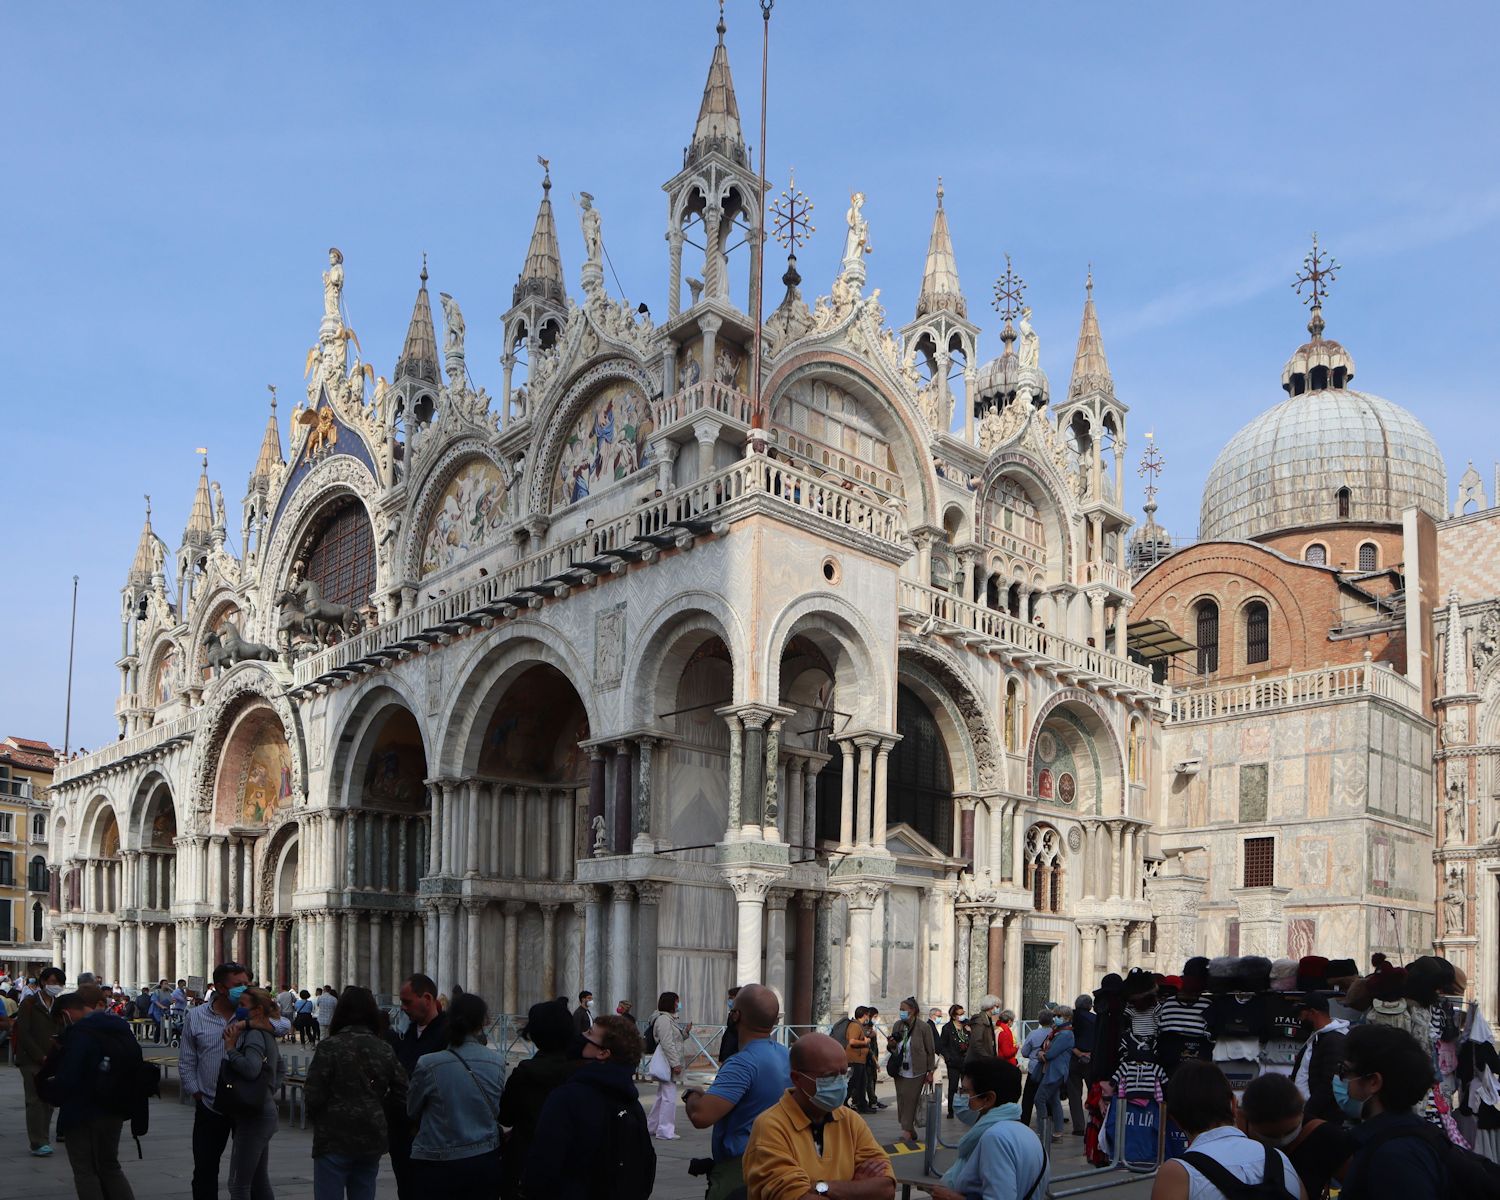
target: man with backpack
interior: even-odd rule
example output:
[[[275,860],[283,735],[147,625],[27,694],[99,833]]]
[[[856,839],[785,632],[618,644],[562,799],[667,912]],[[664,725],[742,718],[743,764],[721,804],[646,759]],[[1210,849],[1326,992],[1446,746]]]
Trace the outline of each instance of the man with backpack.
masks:
[[[42,1086],[59,1101],[58,1134],[64,1138],[78,1196],[108,1200],[133,1200],[133,1192],[119,1161],[119,1143],[125,1120],[131,1120],[133,1132],[144,1132],[149,1096],[158,1090],[159,1068],[144,1062],[139,1044],[126,1020],[109,1011],[107,995],[96,985],[86,985],[57,1001],[65,1026],[57,1051],[44,1070]]]
[[[1235,1101],[1229,1081],[1216,1065],[1202,1060],[1184,1059],[1171,1075],[1167,1091],[1168,1112],[1190,1138],[1188,1153],[1180,1158],[1167,1160],[1158,1170],[1149,1198],[1156,1200],[1309,1200],[1289,1160],[1280,1150],[1253,1140],[1235,1126]]]

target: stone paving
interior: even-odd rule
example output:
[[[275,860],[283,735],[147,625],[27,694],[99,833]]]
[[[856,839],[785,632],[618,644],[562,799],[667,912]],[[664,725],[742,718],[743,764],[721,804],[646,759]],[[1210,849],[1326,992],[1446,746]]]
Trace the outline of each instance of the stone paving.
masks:
[[[138,1160],[133,1140],[122,1138],[121,1158],[138,1200],[166,1200],[190,1195],[192,1109],[178,1104],[175,1081],[165,1086],[163,1099],[152,1102],[151,1131],[141,1142],[145,1158]],[[0,1064],[0,1108],[9,1118],[0,1128],[0,1176],[7,1181],[7,1193],[33,1200],[63,1200],[75,1195],[64,1146],[49,1159],[30,1158],[25,1135],[20,1073],[7,1064]],[[656,1200],[701,1200],[704,1182],[687,1174],[688,1160],[709,1155],[709,1131],[693,1130],[679,1106],[678,1141],[656,1143],[658,1162]],[[311,1129],[301,1130],[284,1120],[271,1148],[271,1181],[279,1200],[310,1198],[312,1191]],[[887,1082],[879,1092],[890,1108],[867,1119],[883,1144],[898,1138],[893,1091]],[[1080,1139],[1065,1135],[1054,1169],[1060,1173],[1083,1169]],[[1130,1200],[1146,1200],[1150,1181],[1139,1181],[1096,1194]],[[895,1157],[898,1175],[920,1174],[921,1153]],[[378,1196],[394,1198],[396,1188],[386,1159],[382,1162]],[[944,1121],[944,1138],[955,1143],[963,1130],[957,1122]],[[650,1084],[643,1086],[642,1099],[648,1110],[655,1096]],[[226,1153],[219,1194],[226,1195],[228,1157]],[[939,1164],[951,1162],[951,1151],[939,1156]],[[1077,1187],[1087,1180],[1058,1187]]]

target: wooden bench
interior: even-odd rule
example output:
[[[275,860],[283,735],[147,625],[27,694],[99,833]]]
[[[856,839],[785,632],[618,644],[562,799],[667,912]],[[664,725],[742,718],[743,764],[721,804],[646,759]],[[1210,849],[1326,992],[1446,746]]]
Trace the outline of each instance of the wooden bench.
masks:
[[[295,1123],[301,1130],[306,1128],[307,1118],[305,1088],[307,1077],[302,1073],[289,1073],[283,1077],[282,1093],[287,1105],[287,1116],[289,1123]]]

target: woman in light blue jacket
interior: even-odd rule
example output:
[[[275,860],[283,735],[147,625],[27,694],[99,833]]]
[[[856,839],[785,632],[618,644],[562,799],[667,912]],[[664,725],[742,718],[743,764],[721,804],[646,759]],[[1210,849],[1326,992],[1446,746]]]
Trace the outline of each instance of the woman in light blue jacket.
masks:
[[[955,1112],[968,1129],[959,1144],[956,1160],[937,1184],[922,1187],[937,1200],[1044,1200],[1048,1187],[1048,1162],[1038,1136],[1020,1120],[1021,1072],[1016,1066],[999,1057],[970,1059],[961,1069],[961,1087],[955,1098]]]
[[[423,1192],[433,1195],[493,1200],[499,1193],[499,1105],[505,1075],[503,1058],[480,1041],[488,1014],[482,997],[466,991],[453,1000],[447,1009],[449,1047],[419,1058],[410,1081],[407,1102],[408,1115],[419,1125],[411,1150],[412,1166],[418,1173]]]

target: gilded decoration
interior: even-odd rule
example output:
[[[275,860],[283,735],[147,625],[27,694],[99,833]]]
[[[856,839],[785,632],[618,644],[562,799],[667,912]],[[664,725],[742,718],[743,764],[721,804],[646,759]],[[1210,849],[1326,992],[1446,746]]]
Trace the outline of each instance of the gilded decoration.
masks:
[[[565,439],[552,484],[552,503],[557,506],[575,503],[652,464],[653,457],[649,439],[655,427],[644,391],[632,381],[615,381],[601,390],[579,415]]]
[[[463,465],[448,482],[435,504],[422,541],[420,573],[425,576],[453,565],[490,542],[506,522],[507,490],[505,481],[497,467],[487,459],[476,458]]]

